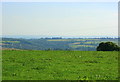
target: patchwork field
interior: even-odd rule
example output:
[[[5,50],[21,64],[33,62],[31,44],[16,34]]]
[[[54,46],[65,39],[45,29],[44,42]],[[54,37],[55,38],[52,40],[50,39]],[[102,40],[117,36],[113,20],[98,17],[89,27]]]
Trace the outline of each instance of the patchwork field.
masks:
[[[117,80],[118,78],[118,52],[113,51],[113,52],[92,51],[51,51],[53,50],[48,51],[30,50],[3,50],[2,55],[2,65],[3,63],[2,70],[2,79],[5,80]]]
[[[108,41],[116,43],[118,46],[118,39],[116,38],[97,38],[99,39],[95,38],[82,38],[84,39],[80,38],[82,39],[79,38],[75,39],[75,38],[57,39],[49,38],[45,39],[47,38],[33,39],[24,39],[18,38],[20,39],[16,38],[2,38],[2,41],[0,41],[0,46],[3,48],[10,48],[30,50],[50,50],[48,49],[55,50],[72,50],[87,51],[96,51],[96,49],[99,44],[99,43],[104,42],[108,42]]]

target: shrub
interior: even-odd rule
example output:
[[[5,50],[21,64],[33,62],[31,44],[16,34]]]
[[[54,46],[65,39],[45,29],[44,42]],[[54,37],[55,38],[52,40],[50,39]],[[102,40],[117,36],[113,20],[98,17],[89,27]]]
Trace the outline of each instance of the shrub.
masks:
[[[110,42],[101,42],[97,48],[96,50],[99,51],[120,51],[120,47],[115,44],[116,43]]]

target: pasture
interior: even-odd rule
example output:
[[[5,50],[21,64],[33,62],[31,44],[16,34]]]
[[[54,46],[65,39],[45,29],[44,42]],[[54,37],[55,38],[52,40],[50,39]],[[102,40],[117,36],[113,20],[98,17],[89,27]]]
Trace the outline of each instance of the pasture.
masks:
[[[109,52],[97,51],[61,51],[55,51],[49,50],[51,51],[39,50],[3,50],[2,53],[2,79],[5,80],[117,80],[118,78],[118,52],[113,51]]]

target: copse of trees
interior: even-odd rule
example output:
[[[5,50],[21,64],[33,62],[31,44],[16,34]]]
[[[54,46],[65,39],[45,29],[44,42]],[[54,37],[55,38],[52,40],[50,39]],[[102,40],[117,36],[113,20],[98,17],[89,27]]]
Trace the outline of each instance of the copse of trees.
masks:
[[[112,42],[101,42],[97,48],[96,50],[99,51],[120,51],[120,47],[114,43]]]

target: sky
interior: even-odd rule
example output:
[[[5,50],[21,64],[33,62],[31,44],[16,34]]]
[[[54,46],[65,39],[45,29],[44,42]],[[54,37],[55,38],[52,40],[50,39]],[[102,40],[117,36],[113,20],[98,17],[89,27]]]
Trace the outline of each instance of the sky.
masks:
[[[3,2],[118,2],[120,0],[0,0]]]
[[[2,31],[3,35],[43,35],[62,36],[118,36],[118,3],[114,2],[5,2],[3,3],[2,4]]]

